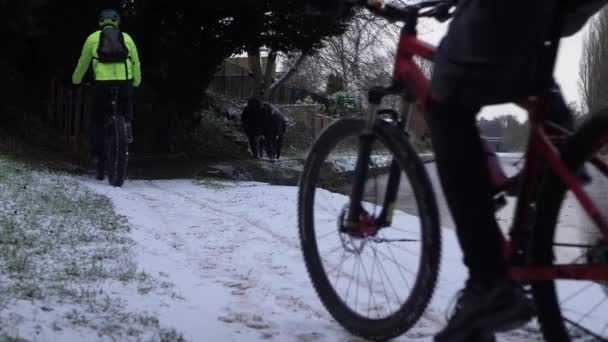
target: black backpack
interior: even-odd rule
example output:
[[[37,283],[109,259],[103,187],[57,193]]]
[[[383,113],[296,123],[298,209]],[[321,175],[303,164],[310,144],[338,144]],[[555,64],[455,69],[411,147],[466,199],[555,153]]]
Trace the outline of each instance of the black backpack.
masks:
[[[98,48],[98,60],[102,63],[125,63],[129,56],[129,51],[125,44],[122,32],[118,28],[108,27],[101,30]]]

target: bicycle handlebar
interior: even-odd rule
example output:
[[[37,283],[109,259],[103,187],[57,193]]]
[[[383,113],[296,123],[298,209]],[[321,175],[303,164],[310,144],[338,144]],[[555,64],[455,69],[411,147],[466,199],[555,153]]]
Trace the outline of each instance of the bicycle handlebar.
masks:
[[[453,14],[449,11],[456,5],[458,0],[427,0],[413,5],[403,6],[398,6],[390,4],[385,4],[383,0],[343,0],[343,3],[355,7],[365,7],[375,14],[390,21],[405,21],[413,15],[417,17],[425,17],[434,18],[441,22],[448,20]],[[422,11],[427,8],[429,10]]]

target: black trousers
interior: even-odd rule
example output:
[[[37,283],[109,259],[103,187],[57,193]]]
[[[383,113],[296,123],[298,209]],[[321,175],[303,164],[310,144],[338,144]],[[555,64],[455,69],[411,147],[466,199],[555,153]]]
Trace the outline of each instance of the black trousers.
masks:
[[[498,278],[506,276],[507,267],[502,257],[501,234],[495,216],[493,201],[493,190],[487,165],[487,154],[483,147],[476,121],[476,116],[481,106],[466,106],[452,102],[439,102],[433,99],[428,105],[428,118],[440,181],[456,226],[456,231],[464,256],[464,263],[468,267],[470,278],[475,281],[492,282]],[[557,87],[546,92],[550,100],[552,120],[567,128],[573,128],[573,117]]]
[[[124,116],[127,122],[132,122],[133,118],[133,88],[132,81],[97,81],[94,83],[93,116],[90,122],[90,131],[89,140],[91,149],[91,153],[95,156],[102,157],[104,152],[104,126],[107,122],[108,118],[113,114],[112,101],[112,93],[113,89],[118,89],[118,99],[117,114]]]

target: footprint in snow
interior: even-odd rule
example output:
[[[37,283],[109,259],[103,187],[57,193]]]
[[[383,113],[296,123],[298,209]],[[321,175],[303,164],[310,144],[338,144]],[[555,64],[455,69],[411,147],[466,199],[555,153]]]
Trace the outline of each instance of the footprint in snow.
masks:
[[[265,321],[263,317],[259,315],[255,314],[241,313],[234,312],[228,309],[226,314],[218,317],[218,320],[230,324],[240,324],[251,329],[264,331],[262,333],[262,338],[268,339],[272,338],[277,335],[276,328],[272,323]]]

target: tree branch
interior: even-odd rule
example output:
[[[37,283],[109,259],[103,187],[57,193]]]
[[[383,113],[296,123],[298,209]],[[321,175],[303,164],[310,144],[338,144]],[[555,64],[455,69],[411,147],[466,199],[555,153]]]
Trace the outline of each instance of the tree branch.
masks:
[[[300,56],[289,70],[282,76],[273,83],[268,89],[267,94],[267,98],[270,98],[274,92],[278,87],[279,86],[289,79],[298,69],[305,60],[307,58],[308,54],[303,52]]]
[[[275,66],[276,64],[277,54],[276,50],[271,50],[268,55],[267,60],[264,81],[263,86],[261,92],[266,100],[269,96],[269,90],[271,86],[272,77],[274,76]]]

